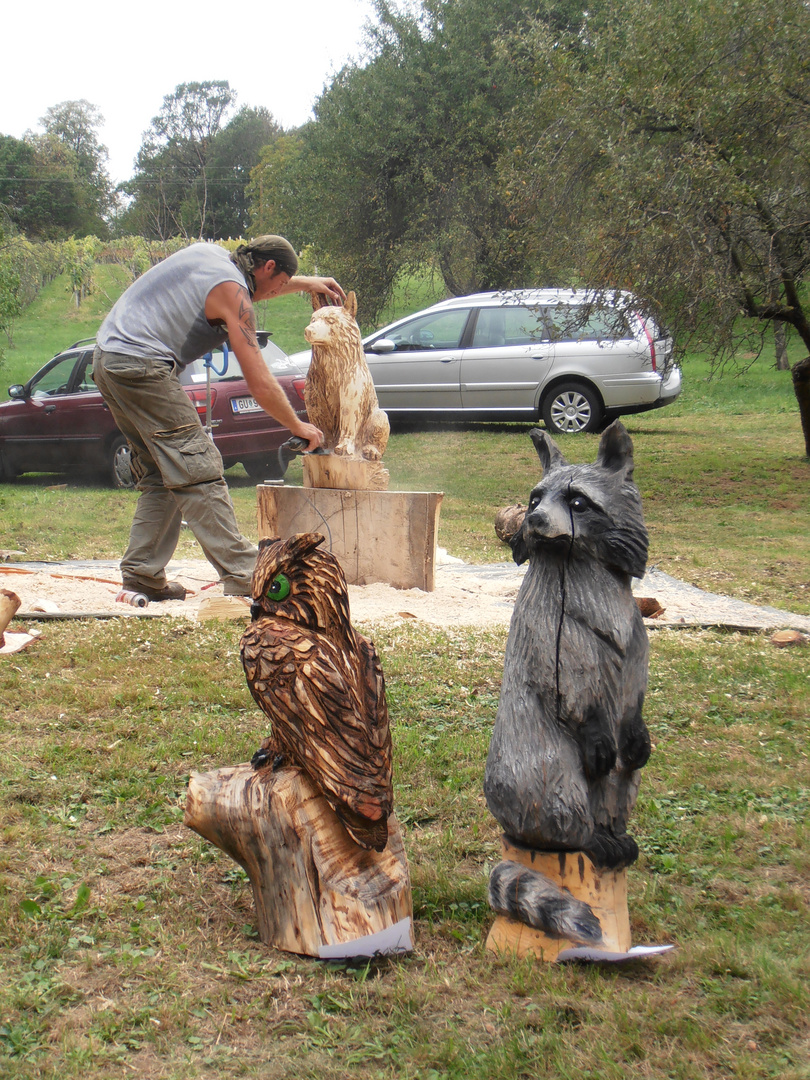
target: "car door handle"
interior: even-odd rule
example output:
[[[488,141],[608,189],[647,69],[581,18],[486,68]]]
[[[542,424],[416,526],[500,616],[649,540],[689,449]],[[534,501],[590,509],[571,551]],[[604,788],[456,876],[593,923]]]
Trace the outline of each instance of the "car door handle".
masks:
[[[45,406],[44,411],[46,413],[50,413],[55,411],[56,409],[56,405],[52,404],[50,404]]]
[[[446,356],[441,358],[440,357],[440,362],[445,364],[456,361],[459,357],[451,356]]]
[[[531,358],[537,360],[541,360],[546,359],[546,358],[545,354],[531,354]]]

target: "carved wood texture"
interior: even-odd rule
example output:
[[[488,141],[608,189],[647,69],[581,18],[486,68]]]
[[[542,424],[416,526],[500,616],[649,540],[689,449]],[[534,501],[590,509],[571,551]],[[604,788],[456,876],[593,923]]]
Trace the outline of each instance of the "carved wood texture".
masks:
[[[246,763],[190,777],[184,822],[187,826],[216,845],[244,868],[252,884],[259,934],[262,942],[295,953],[317,956],[321,946],[353,942],[413,916],[408,868],[398,824],[393,816],[388,818],[388,845],[382,853],[362,849],[351,840],[336,815],[305,772],[297,768],[255,770]]]

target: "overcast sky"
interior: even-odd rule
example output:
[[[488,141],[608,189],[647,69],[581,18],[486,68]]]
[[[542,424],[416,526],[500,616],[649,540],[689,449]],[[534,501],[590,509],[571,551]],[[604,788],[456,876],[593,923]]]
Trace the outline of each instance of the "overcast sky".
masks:
[[[175,0],[130,0],[125,4],[87,0],[80,4],[42,0],[38,4],[17,1],[6,6],[2,18],[3,54],[0,63],[0,133],[20,138],[26,130],[41,131],[39,121],[48,107],[67,100],[85,99],[99,108],[106,121],[98,136],[109,152],[108,170],[115,183],[131,177],[142,134],[161,107],[163,97],[184,81],[227,80],[238,95],[237,106],[265,106],[285,129],[302,124],[310,117],[312,105],[328,80],[349,59],[363,58],[363,27],[372,13],[370,0],[266,0],[252,5],[204,0],[182,5]]]

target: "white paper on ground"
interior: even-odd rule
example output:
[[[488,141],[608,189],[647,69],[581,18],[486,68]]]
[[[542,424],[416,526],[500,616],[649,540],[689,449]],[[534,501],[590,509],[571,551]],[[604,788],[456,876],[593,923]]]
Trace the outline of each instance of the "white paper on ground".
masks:
[[[615,952],[601,951],[587,947],[574,947],[560,952],[557,957],[557,961],[574,960],[584,960],[602,962],[618,962],[643,958],[662,954],[675,948],[675,945],[661,945],[657,946],[633,946],[626,952]]]
[[[370,957],[377,955],[408,952],[412,951],[411,926],[411,918],[405,917],[397,923],[374,934],[365,936],[352,941],[333,945],[319,946],[318,955],[320,959],[348,959],[361,956]]]
[[[4,635],[0,636],[0,654],[11,654],[19,651],[41,636],[41,631],[35,629],[28,633],[11,633],[6,630]]]

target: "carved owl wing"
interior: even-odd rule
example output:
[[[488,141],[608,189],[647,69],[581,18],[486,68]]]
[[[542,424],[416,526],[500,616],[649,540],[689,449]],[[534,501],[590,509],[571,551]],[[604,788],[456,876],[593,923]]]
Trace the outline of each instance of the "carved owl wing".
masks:
[[[307,771],[360,846],[383,850],[387,841],[387,818],[393,806],[390,734],[382,673],[374,645],[358,635],[359,655],[352,656],[319,631],[269,616],[250,624],[242,638],[241,651],[248,685],[255,700],[272,722],[273,735],[269,741]]]

